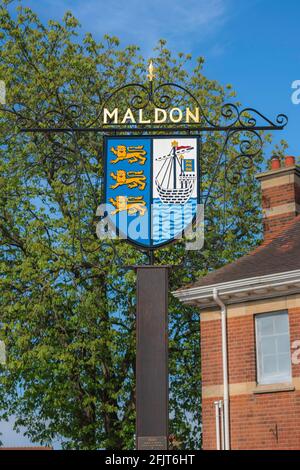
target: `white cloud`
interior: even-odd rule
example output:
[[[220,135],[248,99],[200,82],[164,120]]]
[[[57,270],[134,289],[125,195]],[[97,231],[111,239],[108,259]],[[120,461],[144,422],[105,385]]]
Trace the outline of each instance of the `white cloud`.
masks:
[[[140,45],[143,51],[151,49],[157,42],[161,38],[167,39],[172,47],[178,50],[189,50],[196,45],[206,43],[214,34],[218,33],[228,17],[230,0],[90,0],[47,0],[39,3],[33,0],[27,0],[26,4],[38,12],[45,18],[61,18],[68,8],[81,21],[84,31],[91,31],[99,40],[104,34],[117,35],[123,42]]]
[[[89,0],[82,12],[78,5],[72,4],[78,17],[91,19],[89,26],[96,33],[112,33],[128,40],[142,45],[153,44],[160,38],[165,38],[182,46],[191,44],[194,40],[204,40],[222,24],[225,18],[225,0],[188,0],[184,1],[174,0],[131,0],[127,1],[113,0],[108,2]]]

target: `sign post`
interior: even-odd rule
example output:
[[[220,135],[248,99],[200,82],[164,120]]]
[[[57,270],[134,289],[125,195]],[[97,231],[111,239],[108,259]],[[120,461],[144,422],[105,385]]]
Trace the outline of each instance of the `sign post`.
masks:
[[[168,450],[168,444],[168,270],[169,266],[155,266],[147,265],[136,267],[137,275],[137,335],[136,378],[136,450]]]

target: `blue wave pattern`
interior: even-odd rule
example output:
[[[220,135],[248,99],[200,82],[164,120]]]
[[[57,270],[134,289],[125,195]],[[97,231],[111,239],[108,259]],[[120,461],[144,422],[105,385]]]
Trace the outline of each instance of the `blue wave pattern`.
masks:
[[[197,198],[191,198],[185,205],[173,204],[163,204],[159,198],[154,198],[152,206],[152,235],[153,245],[157,245],[166,242],[171,239],[176,238],[181,238],[183,231],[189,226],[197,212]]]

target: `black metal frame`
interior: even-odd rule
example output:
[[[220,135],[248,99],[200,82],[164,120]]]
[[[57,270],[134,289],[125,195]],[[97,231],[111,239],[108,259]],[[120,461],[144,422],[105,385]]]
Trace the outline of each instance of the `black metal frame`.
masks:
[[[183,86],[172,82],[167,82],[154,86],[151,79],[147,85],[139,83],[132,83],[126,84],[116,89],[106,97],[101,107],[100,111],[92,121],[84,127],[43,127],[53,112],[46,112],[42,118],[40,126],[32,128],[21,127],[20,132],[32,133],[91,132],[100,133],[104,135],[145,135],[157,133],[162,134],[177,133],[183,136],[195,137],[199,138],[201,133],[208,132],[225,132],[224,144],[216,167],[215,176],[229,141],[238,133],[248,132],[247,137],[242,138],[239,146],[240,152],[234,159],[243,161],[242,168],[249,168],[253,163],[253,158],[261,151],[263,143],[259,132],[281,130],[287,125],[288,117],[284,114],[278,114],[273,122],[256,109],[250,107],[241,109],[234,103],[226,103],[221,106],[219,121],[215,122],[208,118],[202,106],[193,93]],[[136,111],[143,110],[151,106],[166,110],[171,108],[172,100],[171,91],[187,96],[199,110],[200,123],[179,124],[169,123],[162,125],[139,124],[130,126],[123,124],[114,125],[110,124],[103,124],[96,128],[95,123],[101,122],[101,117],[105,108],[109,106],[110,102],[125,90],[133,90],[132,95],[128,101],[128,106]],[[75,117],[80,117],[79,106],[69,106],[68,110]],[[227,170],[226,177],[228,182],[235,183],[239,177],[238,170],[230,180]],[[252,148],[251,135],[258,144],[258,148]],[[204,200],[205,205],[210,195],[210,190]],[[214,183],[214,177],[211,183],[211,188]]]
[[[272,121],[257,110],[253,108],[246,108],[240,109],[235,103],[227,103],[223,104],[220,110],[221,118],[230,121],[226,124],[215,122],[208,118],[202,106],[194,94],[181,85],[171,82],[163,83],[153,88],[153,81],[150,81],[148,86],[138,83],[130,83],[122,86],[113,91],[105,100],[100,111],[92,122],[84,127],[75,127],[71,128],[65,127],[39,127],[31,128],[21,127],[20,132],[67,132],[71,131],[84,132],[99,132],[107,134],[121,132],[141,132],[145,133],[152,132],[183,132],[189,134],[193,132],[228,131],[257,130],[255,131],[281,130],[286,126],[288,119],[285,114],[277,114],[275,121]],[[191,99],[200,110],[200,117],[203,123],[183,124],[174,126],[174,122],[163,125],[150,126],[146,124],[133,127],[129,127],[125,124],[112,125],[110,124],[103,124],[99,127],[94,127],[95,123],[100,122],[103,111],[109,104],[112,99],[117,95],[130,88],[138,89],[139,93],[133,94],[129,104],[132,109],[137,111],[146,109],[151,104],[160,109],[166,110],[171,107],[172,97],[163,90],[169,88],[182,92]],[[77,105],[69,106],[70,111],[76,113]],[[264,124],[258,125],[257,120],[261,119]],[[44,117],[51,115],[48,111]]]
[[[201,201],[205,206],[211,195],[211,191],[216,180],[218,170],[223,163],[225,170],[224,186],[228,182],[235,185],[238,181],[242,170],[250,168],[256,155],[262,150],[263,143],[260,133],[264,131],[282,130],[287,125],[288,117],[284,114],[278,114],[273,122],[256,109],[250,107],[241,109],[234,103],[224,103],[219,110],[220,119],[215,122],[207,116],[201,104],[194,94],[182,85],[171,82],[161,83],[154,87],[153,75],[146,84],[136,83],[128,83],[116,89],[106,96],[101,106],[100,111],[92,121],[83,127],[56,127],[52,125],[48,127],[45,125],[53,123],[51,116],[57,117],[57,111],[48,111],[41,117],[39,126],[30,128],[21,126],[25,118],[18,112],[17,120],[20,125],[20,133],[69,133],[73,134],[85,132],[99,133],[105,136],[127,135],[125,136],[155,135],[162,136],[174,135],[190,137],[197,137],[199,146],[201,142],[201,134],[205,132],[224,132],[225,136],[223,144],[207,193],[203,194],[201,181],[200,195]],[[129,126],[128,124],[102,124],[101,119],[104,110],[121,92],[133,90],[127,106],[135,111],[144,110],[151,106],[165,110],[172,108],[172,92],[182,97],[186,96],[199,110],[199,117],[200,123],[176,124],[168,122],[163,125],[139,124]],[[235,156],[230,165],[226,165],[226,149],[230,140],[238,134],[242,137],[239,143],[239,154]],[[80,105],[70,105],[61,117],[66,120],[70,115],[74,119],[82,117]],[[153,259],[152,250],[161,247],[157,246],[149,249],[149,258]],[[228,174],[234,165],[233,175]],[[241,165],[235,165],[236,161],[241,161]],[[5,111],[13,112],[9,109],[1,108]],[[95,125],[100,122],[100,126]],[[245,137],[241,136],[246,133]]]

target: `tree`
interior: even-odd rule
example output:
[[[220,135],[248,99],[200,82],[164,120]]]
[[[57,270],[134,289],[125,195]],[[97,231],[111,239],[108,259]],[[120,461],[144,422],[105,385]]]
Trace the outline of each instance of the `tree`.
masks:
[[[45,26],[29,8],[19,7],[16,19],[10,13],[9,1],[2,1],[0,9],[0,78],[5,80],[7,89],[7,110],[0,113],[0,279],[1,339],[5,341],[8,355],[7,366],[0,369],[0,404],[3,419],[15,414],[17,426],[25,426],[31,440],[48,445],[56,438],[61,439],[63,447],[77,449],[129,449],[133,447],[135,420],[134,402],[135,348],[135,274],[125,266],[145,262],[145,255],[122,242],[96,239],[96,210],[102,195],[102,136],[98,134],[81,134],[76,131],[58,134],[19,134],[20,127],[57,126],[72,128],[93,123],[108,92],[126,82],[146,80],[146,64],[137,46],[121,47],[117,38],[106,36],[100,44],[89,33],[80,41],[77,20],[68,12],[61,23],[52,21]],[[259,223],[256,186],[253,180],[254,166],[244,172],[234,149],[239,140],[236,136],[227,155],[227,163],[233,162],[242,172],[241,184],[228,186],[225,198],[221,186],[224,170],[220,167],[211,201],[206,210],[207,226],[205,248],[200,252],[186,251],[182,241],[161,250],[157,262],[176,265],[171,274],[170,286],[172,290],[235,258],[257,242]],[[199,338],[199,316],[197,310],[184,306],[171,297],[170,315],[171,430],[182,448],[200,447],[201,384]],[[162,39],[153,52],[158,82],[171,80],[184,83],[198,98],[210,117],[218,116],[225,99],[235,97],[232,89],[207,79],[202,72],[204,60],[200,56],[190,74],[186,69],[191,57],[182,53],[174,57]],[[222,138],[209,133],[202,142],[204,185],[208,188],[222,144]],[[221,218],[225,201],[227,208],[227,220]],[[263,161],[260,151],[255,158],[256,165]]]

